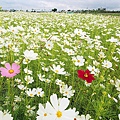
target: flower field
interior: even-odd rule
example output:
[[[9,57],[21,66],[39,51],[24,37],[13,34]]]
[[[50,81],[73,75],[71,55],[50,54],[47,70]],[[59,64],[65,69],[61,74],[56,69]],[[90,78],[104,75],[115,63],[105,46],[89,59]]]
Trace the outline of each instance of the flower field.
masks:
[[[13,13],[5,12],[1,12],[0,15],[0,120],[120,120],[120,49],[120,16],[113,16],[109,15],[105,16],[101,15],[83,14],[50,13],[33,13],[17,12]]]

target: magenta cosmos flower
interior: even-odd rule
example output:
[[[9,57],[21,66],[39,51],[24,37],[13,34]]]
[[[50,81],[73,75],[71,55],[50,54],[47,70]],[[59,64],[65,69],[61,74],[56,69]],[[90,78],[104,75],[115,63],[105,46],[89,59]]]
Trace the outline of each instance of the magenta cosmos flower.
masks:
[[[19,71],[20,67],[18,64],[14,63],[12,63],[12,67],[9,63],[6,63],[5,65],[5,69],[4,67],[0,67],[0,69],[2,76],[8,77],[11,78],[15,76],[19,73],[20,73],[20,69]]]

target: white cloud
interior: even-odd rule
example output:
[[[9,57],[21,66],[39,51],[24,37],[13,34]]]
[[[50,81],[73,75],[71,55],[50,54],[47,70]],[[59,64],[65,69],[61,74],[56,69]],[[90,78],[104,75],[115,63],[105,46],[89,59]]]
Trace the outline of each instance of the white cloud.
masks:
[[[120,10],[120,0],[0,0],[0,6],[2,6],[4,10],[5,9],[25,9],[23,10],[30,9],[28,10],[34,9],[38,9],[43,10],[41,9],[51,10],[52,8],[56,8],[60,10],[63,9],[67,10],[70,9],[93,9],[100,8],[100,7],[109,9],[114,10],[112,9],[116,10]]]

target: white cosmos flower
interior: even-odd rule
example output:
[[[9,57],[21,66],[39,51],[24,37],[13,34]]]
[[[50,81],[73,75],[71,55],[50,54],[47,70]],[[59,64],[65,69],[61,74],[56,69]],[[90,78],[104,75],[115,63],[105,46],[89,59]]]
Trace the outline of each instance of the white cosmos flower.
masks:
[[[0,34],[8,32],[7,31],[7,30],[1,27],[0,28]]]
[[[17,27],[10,26],[9,29],[9,31],[15,34],[19,33],[18,32],[18,31]]]
[[[13,117],[11,116],[12,115],[7,112],[4,112],[0,111],[0,120],[13,120]]]
[[[46,84],[47,83],[50,83],[51,81],[51,80],[47,78],[48,79],[45,79]]]
[[[78,35],[82,37],[83,37],[87,34],[81,30],[83,29],[75,29],[74,32],[74,34]]]
[[[78,115],[72,120],[80,120],[82,118]]]
[[[67,73],[65,72],[63,67],[62,69],[59,64],[58,66],[57,64],[57,66],[53,64],[53,68],[51,68],[51,70],[58,74],[63,74],[63,75]]]
[[[62,96],[67,96],[65,97],[70,98],[74,95],[75,91],[76,90],[72,90],[72,86],[67,87],[69,86],[67,84],[65,85],[60,86],[60,93],[64,95]]]
[[[53,41],[59,41],[61,40],[57,37],[59,36],[52,36],[51,39]]]
[[[120,101],[120,93],[118,96],[118,97]]]
[[[29,68],[25,68],[24,71],[27,75],[28,74],[32,75],[32,71],[30,70],[27,69]]]
[[[90,83],[89,83],[85,81],[86,82],[84,82],[87,87],[88,87],[92,84]]]
[[[71,49],[65,48],[64,51],[67,52],[68,55],[74,55],[76,53]]]
[[[45,45],[46,48],[50,50],[53,48],[53,42],[49,41],[47,41]]]
[[[61,86],[65,84],[62,80],[56,79],[55,81],[56,85],[57,85]]]
[[[119,101],[115,98],[110,96],[112,95],[108,94],[108,97],[115,101],[117,104],[118,102]]]
[[[94,59],[93,64],[96,66],[98,66],[100,63],[95,60]]]
[[[66,63],[59,61],[61,62],[59,62],[61,66],[64,66],[65,64]]]
[[[112,57],[114,61],[119,62],[119,57],[118,59],[115,55],[115,57]]]
[[[118,48],[116,48],[118,54],[120,54],[120,49]]]
[[[20,31],[24,31],[24,28],[21,26],[17,26],[17,29]]]
[[[95,75],[100,72],[98,68],[95,68],[95,66],[88,65],[90,66],[87,67],[90,72],[91,70],[91,74],[94,74]]]
[[[49,120],[49,115],[50,117],[49,111],[50,110],[45,107],[44,109],[44,107],[40,102],[39,106],[39,110],[38,108],[37,115],[39,116],[35,117],[38,119],[36,120]]]
[[[104,53],[105,52],[100,51],[102,52],[99,52],[98,56],[101,58],[105,58],[106,57]]]
[[[119,40],[113,37],[109,38],[111,39],[105,40],[111,42],[116,42],[117,44],[118,41]]]
[[[49,119],[50,120],[74,120],[74,119],[76,115],[75,111],[72,109],[67,109],[66,111],[66,109],[68,106],[70,102],[68,99],[69,98],[64,98],[58,99],[56,94],[54,94],[50,96],[51,105],[48,101],[46,104],[46,107],[50,114]]]
[[[69,41],[67,40],[65,40],[63,41],[65,45],[70,45]]]
[[[24,54],[25,59],[34,60],[36,60],[38,55],[36,52],[35,54],[33,50],[28,51],[30,50],[26,50],[25,49]]]
[[[119,120],[120,120],[120,114],[118,114],[118,116]]]
[[[118,78],[115,82],[115,86],[117,91],[120,91],[120,80]]]
[[[47,72],[49,71],[49,68],[45,67],[41,67],[43,68],[41,69]]]
[[[23,64],[27,64],[31,62],[30,60],[25,58],[23,61]]]
[[[42,97],[44,96],[44,91],[42,91],[42,88],[36,88],[36,94],[39,98],[39,96]]]
[[[92,119],[91,118],[91,117],[88,113],[85,117],[85,115],[81,115],[79,120],[94,120]]]
[[[26,75],[28,76],[25,76],[25,80],[27,83],[28,84],[35,82],[34,81],[33,77],[30,76],[30,75]]]
[[[45,81],[45,75],[42,75],[41,73],[39,74],[38,75],[40,81]]]
[[[21,102],[22,101],[22,97],[21,99],[20,97],[15,95],[14,100],[16,102]]]
[[[80,115],[78,115],[79,113],[80,112],[76,111],[76,108],[73,108],[73,109],[76,114],[73,120],[80,120]]]
[[[25,90],[27,88],[23,85],[21,84],[17,86],[20,90]]]
[[[102,84],[100,84],[100,87],[104,89],[105,89],[105,86]]]
[[[112,63],[110,61],[106,60],[105,60],[102,62],[102,66],[106,68],[111,68],[112,67]]]
[[[27,110],[26,112],[27,112],[29,116],[33,116],[35,112],[35,108],[37,108],[35,106],[31,107],[32,106],[28,105],[26,106]]]
[[[36,89],[34,87],[31,91],[30,87],[26,92],[28,96],[33,97],[36,95]]]
[[[40,32],[39,28],[32,28],[31,26],[31,29],[32,33],[37,34]]]
[[[72,60],[76,66],[83,66],[85,61],[86,60],[82,57],[84,56],[75,56],[77,57],[72,57]]]

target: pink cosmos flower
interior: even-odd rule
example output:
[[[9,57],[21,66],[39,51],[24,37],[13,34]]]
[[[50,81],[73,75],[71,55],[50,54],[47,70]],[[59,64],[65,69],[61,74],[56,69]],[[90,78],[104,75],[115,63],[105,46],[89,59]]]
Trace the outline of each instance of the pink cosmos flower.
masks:
[[[15,76],[19,73],[20,73],[20,69],[19,71],[20,67],[18,64],[14,63],[12,63],[12,67],[9,63],[5,63],[5,69],[4,67],[0,67],[0,71],[2,75],[3,76],[11,78]]]

